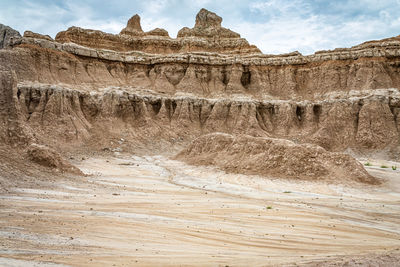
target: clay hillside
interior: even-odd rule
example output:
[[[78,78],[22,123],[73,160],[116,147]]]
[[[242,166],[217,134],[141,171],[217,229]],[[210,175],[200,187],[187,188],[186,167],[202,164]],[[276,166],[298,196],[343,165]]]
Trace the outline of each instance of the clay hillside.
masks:
[[[19,260],[43,260],[48,262],[86,266],[97,258],[99,265],[109,266],[115,263],[141,263],[145,266],[185,265],[213,266],[218,265],[261,266],[298,262],[309,266],[310,262],[336,256],[338,261],[344,261],[343,255],[361,255],[399,248],[399,192],[397,163],[400,159],[400,36],[363,43],[350,48],[342,48],[305,55],[295,52],[279,55],[264,54],[239,34],[222,26],[222,17],[202,8],[196,16],[194,27],[183,27],[174,39],[165,29],[142,30],[139,14],[133,16],[119,34],[112,34],[93,29],[71,27],[52,37],[28,31],[22,34],[0,23],[0,155],[0,215],[0,263],[22,266],[24,262],[1,261],[5,253]],[[41,211],[41,216],[61,210],[62,218],[33,219],[29,204]],[[55,239],[49,235],[77,228],[74,222],[95,232],[85,232],[78,238],[73,231]],[[239,207],[215,216],[213,212],[226,207],[226,202]],[[43,202],[44,188],[57,200]],[[131,220],[140,220],[133,236]],[[49,236],[39,242],[32,233]],[[30,234],[11,234],[25,228]],[[369,264],[379,266],[380,262],[375,258]],[[270,227],[272,233],[263,232],[267,223]],[[307,240],[300,237],[315,230]],[[8,234],[10,224],[17,227]],[[129,209],[144,209],[131,214]],[[151,231],[142,221],[154,226]],[[320,221],[326,224],[314,228]],[[262,258],[270,252],[272,258]],[[330,232],[335,240],[327,239]],[[65,252],[65,243],[71,251]],[[254,211],[254,205],[262,205]]]

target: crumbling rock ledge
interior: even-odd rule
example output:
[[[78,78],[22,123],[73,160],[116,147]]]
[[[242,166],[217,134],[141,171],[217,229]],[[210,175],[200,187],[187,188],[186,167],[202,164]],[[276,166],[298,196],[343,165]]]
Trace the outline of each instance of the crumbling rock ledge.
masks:
[[[51,41],[46,38],[32,38],[29,34],[21,40],[20,44],[32,44],[41,47],[63,51],[80,56],[84,56],[107,60],[129,63],[154,64],[161,63],[187,63],[216,65],[227,64],[238,64],[260,66],[300,65],[304,64],[334,60],[356,60],[360,58],[377,58],[381,57],[390,58],[400,57],[400,40],[384,42],[379,42],[357,46],[352,48],[328,51],[319,51],[312,55],[304,56],[298,52],[279,55],[267,55],[259,53],[249,53],[246,55],[234,55],[221,51],[211,52],[206,50],[194,51],[169,51],[166,55],[162,55],[152,52],[152,49],[141,49],[138,45],[137,50],[115,51],[111,50],[106,47],[96,48],[73,42],[65,42]],[[149,40],[144,37],[142,46],[147,47],[151,45],[145,44],[154,37],[149,37]],[[81,32],[83,30],[74,26],[71,31]],[[98,31],[92,30],[93,35],[99,34]]]

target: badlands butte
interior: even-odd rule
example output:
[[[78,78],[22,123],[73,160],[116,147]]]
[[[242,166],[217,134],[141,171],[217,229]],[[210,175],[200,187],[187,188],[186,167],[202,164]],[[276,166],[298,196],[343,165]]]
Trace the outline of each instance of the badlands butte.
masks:
[[[279,55],[266,55],[238,34],[222,26],[222,17],[203,9],[197,14],[194,28],[183,27],[173,39],[165,29],[143,30],[138,15],[133,16],[118,35],[74,26],[58,33],[54,38],[26,30],[22,37],[17,31],[0,24],[0,189],[2,195],[0,233],[0,264],[25,264],[25,260],[76,265],[136,264],[141,265],[269,265],[294,264],[339,266],[343,264],[393,264],[399,261],[400,233],[399,227],[400,182],[396,164],[400,159],[400,36],[360,44],[353,47],[318,52],[306,56],[296,52]],[[149,206],[122,198],[133,196],[118,191],[142,187],[141,194],[160,190],[162,196]],[[237,205],[249,218],[232,210],[231,224],[226,224],[221,214],[204,218],[200,215],[225,204]],[[269,200],[285,212],[254,219],[261,212],[243,207]],[[136,204],[146,217],[148,227],[131,228]],[[62,196],[91,210],[107,206],[108,213],[85,213],[70,204],[55,204],[64,201]],[[318,207],[311,215],[310,221],[291,206],[300,203]],[[303,227],[301,231],[286,239],[287,231],[278,227],[288,221]],[[175,228],[163,228],[160,212],[173,212]],[[182,201],[199,202],[191,207],[173,208],[172,200],[181,198],[180,191],[184,192]],[[164,244],[153,236],[153,226],[160,235],[171,235]],[[182,224],[184,220],[198,223],[207,229],[196,229]],[[124,245],[122,233],[128,233],[132,247],[132,252]],[[75,237],[76,226],[74,221],[88,227]],[[257,233],[263,229],[274,229],[273,237]],[[57,215],[57,211],[66,207],[71,214]],[[30,214],[29,205],[40,209],[40,213]],[[208,220],[222,228],[209,230]],[[139,230],[149,235],[140,239],[134,232]],[[376,164],[366,169],[360,161]],[[202,203],[213,196],[215,204]],[[99,240],[89,228],[105,237]],[[155,184],[147,189],[146,177]],[[122,197],[117,204],[109,197]],[[312,240],[302,240],[312,232]],[[115,181],[113,175],[127,179]],[[328,235],[335,237],[333,241],[326,240]],[[58,230],[46,230],[46,225]],[[253,226],[255,232],[246,234]],[[245,191],[254,186],[252,193]],[[342,201],[351,208],[345,209]],[[45,189],[55,194],[43,193]],[[320,221],[329,223],[322,227]],[[386,164],[390,168],[378,168]]]

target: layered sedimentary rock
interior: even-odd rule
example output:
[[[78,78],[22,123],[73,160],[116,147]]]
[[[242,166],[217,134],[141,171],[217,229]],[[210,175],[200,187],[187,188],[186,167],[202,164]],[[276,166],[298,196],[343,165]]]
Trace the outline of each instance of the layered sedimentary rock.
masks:
[[[70,42],[87,47],[105,49],[110,49],[116,51],[139,51],[148,53],[161,54],[189,52],[193,52],[197,51],[204,52],[218,52],[232,54],[238,54],[261,53],[257,47],[251,45],[238,34],[221,26],[222,18],[213,13],[203,9],[198,14],[196,18],[196,24],[193,29],[185,28],[181,29],[178,34],[178,39],[170,38],[168,32],[163,29],[157,28],[148,32],[143,32],[140,22],[140,17],[136,15],[129,19],[126,27],[117,35],[104,33],[100,31],[88,30],[76,27],[72,27],[65,31],[58,33],[56,37],[56,41],[62,43],[66,43]]]
[[[74,27],[57,35],[56,39],[26,31],[24,37],[13,42],[12,48],[0,50],[0,65],[5,74],[1,97],[5,99],[15,99],[13,109],[20,111],[16,116],[36,134],[32,138],[40,139],[44,136],[53,140],[67,140],[69,145],[117,136],[126,140],[142,140],[144,144],[158,138],[168,143],[187,142],[204,133],[219,132],[291,139],[296,142],[311,142],[333,151],[342,151],[349,148],[359,151],[390,151],[384,154],[395,157],[399,147],[399,127],[398,118],[400,110],[399,90],[400,84],[400,38],[396,37],[378,41],[371,41],[351,48],[317,52],[313,55],[304,56],[297,52],[283,55],[264,55],[237,34],[221,26],[222,19],[212,12],[201,10],[197,16],[195,27],[181,29],[176,39],[169,37],[164,30],[158,29],[148,32],[142,30],[139,16],[132,17],[120,34],[115,35],[93,30],[86,30]],[[7,81],[12,72],[14,76],[14,87]]]
[[[153,91],[174,94],[178,92],[186,92],[201,96],[214,96],[239,94],[268,99],[313,99],[331,92],[371,89],[399,88],[400,84],[399,65],[400,46],[396,48],[382,46],[373,50],[350,51],[336,56],[344,59],[324,60],[322,54],[305,57],[297,55],[283,57],[250,57],[232,58],[226,55],[194,54],[171,54],[165,57],[141,54],[136,52],[120,53],[86,48],[71,44],[62,44],[42,39],[22,38],[22,44],[11,50],[0,50],[0,60],[7,63],[10,68],[14,69],[20,81],[27,81],[47,83],[62,83],[82,87],[124,86],[149,89]],[[329,58],[335,58],[333,53]]]

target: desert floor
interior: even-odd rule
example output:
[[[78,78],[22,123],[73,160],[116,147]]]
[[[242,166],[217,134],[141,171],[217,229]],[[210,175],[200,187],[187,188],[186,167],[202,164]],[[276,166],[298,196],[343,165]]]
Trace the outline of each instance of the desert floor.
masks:
[[[385,182],[379,186],[354,184],[350,185],[331,185],[315,182],[291,181],[225,173],[209,167],[194,167],[160,156],[145,156],[115,155],[111,157],[98,157],[75,160],[74,164],[89,175],[85,177],[71,177],[51,182],[41,181],[39,186],[31,186],[12,188],[0,195],[0,266],[87,266],[91,265],[112,266],[174,266],[178,265],[217,266],[316,265],[335,264],[376,262],[397,263],[400,258],[400,171],[380,167],[380,162],[366,168],[372,175],[382,178]]]

